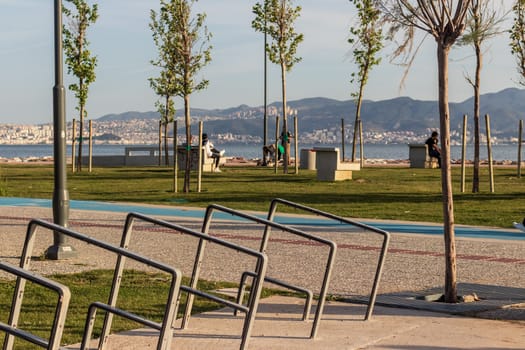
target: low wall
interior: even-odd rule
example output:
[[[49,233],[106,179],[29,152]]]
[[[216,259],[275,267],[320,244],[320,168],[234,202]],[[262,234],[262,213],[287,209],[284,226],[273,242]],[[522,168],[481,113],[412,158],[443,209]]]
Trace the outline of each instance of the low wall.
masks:
[[[125,147],[125,155],[116,155],[92,156],[92,166],[97,167],[130,166],[154,166],[159,165],[159,160],[158,147],[154,146],[138,146],[134,147]],[[178,166],[181,170],[185,169],[186,147],[182,146],[177,146],[178,158]],[[191,158],[192,170],[196,170],[198,161],[198,149],[196,146],[192,146],[191,151]],[[211,165],[214,160],[206,158],[203,151],[203,158],[204,166],[203,171],[211,171]],[[173,155],[173,146],[168,151],[169,164],[172,165]],[[82,156],[82,166],[88,166],[89,162],[89,156]],[[164,153],[161,154],[160,165],[165,165]],[[221,163],[221,164],[225,163],[223,158]]]

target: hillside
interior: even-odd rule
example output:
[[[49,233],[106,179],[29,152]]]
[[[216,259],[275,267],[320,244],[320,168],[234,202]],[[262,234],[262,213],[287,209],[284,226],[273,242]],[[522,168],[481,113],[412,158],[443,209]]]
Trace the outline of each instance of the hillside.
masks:
[[[388,131],[413,131],[419,133],[424,132],[430,128],[435,129],[439,128],[438,106],[436,101],[427,101],[415,100],[408,97],[400,97],[394,99],[379,101],[364,100],[362,111],[364,130],[379,132]],[[298,110],[299,129],[303,132],[332,128],[341,124],[341,119],[344,118],[346,125],[352,124],[354,119],[355,107],[353,100],[342,101],[319,97],[289,101],[289,107]],[[525,106],[525,89],[509,88],[496,93],[485,94],[481,96],[481,115],[489,114],[491,118],[491,131],[493,135],[506,136],[516,136],[519,120],[524,118]],[[208,110],[196,108],[192,109],[192,118],[206,121],[206,129],[211,130],[215,133],[226,133],[252,135],[259,135],[262,127],[263,111],[263,106],[251,107],[244,104],[233,108]],[[451,118],[451,129],[461,130],[464,113],[472,117],[473,103],[473,97],[462,102],[450,104]],[[100,121],[142,119],[159,119],[158,112],[126,112],[119,114],[110,114],[99,118]],[[269,133],[274,132],[274,118],[269,116]],[[281,103],[276,101],[269,106],[269,111],[278,109]],[[181,118],[181,111],[177,111],[177,117]],[[485,125],[483,117],[482,122],[482,131]],[[468,125],[473,125],[470,117]]]

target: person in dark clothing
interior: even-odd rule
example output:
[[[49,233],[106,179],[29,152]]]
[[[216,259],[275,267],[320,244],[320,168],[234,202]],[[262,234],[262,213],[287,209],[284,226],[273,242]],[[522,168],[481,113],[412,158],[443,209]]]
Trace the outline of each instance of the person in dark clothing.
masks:
[[[275,156],[275,145],[273,144],[269,144],[271,145],[267,145],[263,146],[263,157],[262,166],[266,166],[273,161],[276,161]],[[277,147],[277,160],[278,162],[281,158],[281,157],[284,152],[284,148],[280,143]]]
[[[430,138],[427,139],[425,143],[427,145],[428,153],[429,156],[437,159],[439,168],[441,168],[441,150],[438,145],[438,132],[434,131],[433,131]]]

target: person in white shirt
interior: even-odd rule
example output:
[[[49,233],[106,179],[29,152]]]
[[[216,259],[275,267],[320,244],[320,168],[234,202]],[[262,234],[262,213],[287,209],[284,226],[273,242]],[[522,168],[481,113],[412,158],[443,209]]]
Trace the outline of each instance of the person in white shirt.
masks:
[[[205,152],[207,156],[214,159],[214,165],[213,172],[222,172],[219,168],[219,164],[221,156],[223,156],[225,152],[224,150],[220,151],[215,148],[212,142],[208,139],[208,135],[204,132],[202,136],[202,141]]]

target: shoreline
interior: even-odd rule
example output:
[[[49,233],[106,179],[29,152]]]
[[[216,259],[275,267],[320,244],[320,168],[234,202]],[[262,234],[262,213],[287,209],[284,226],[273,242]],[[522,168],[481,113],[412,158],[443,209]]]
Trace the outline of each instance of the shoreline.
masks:
[[[0,157],[0,164],[53,164],[54,158],[50,156],[45,157],[20,157],[8,158]],[[394,166],[410,166],[410,159],[394,159],[372,158],[365,158],[365,164],[371,166],[391,165]],[[244,157],[236,156],[229,157],[225,157],[226,161],[225,166],[257,166],[261,158],[252,158],[248,159]],[[499,161],[493,160],[493,165],[498,166],[517,166],[517,160],[503,160]],[[451,165],[456,166],[461,165],[461,160],[452,160]],[[481,166],[489,165],[488,160],[484,159],[479,162]],[[473,162],[472,160],[468,160],[464,163],[468,166],[472,166]],[[71,157],[66,157],[66,163],[71,166]],[[292,165],[294,161],[293,156],[291,159]]]

